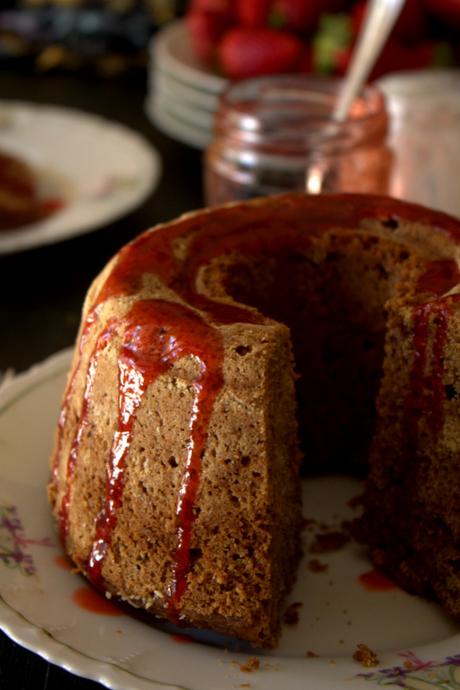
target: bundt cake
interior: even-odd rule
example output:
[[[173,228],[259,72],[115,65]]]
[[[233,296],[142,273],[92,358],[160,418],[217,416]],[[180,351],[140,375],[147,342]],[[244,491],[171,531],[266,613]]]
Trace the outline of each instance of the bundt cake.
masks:
[[[458,305],[460,223],[446,215],[387,198],[355,195],[306,196],[292,194],[201,211],[144,233],[121,250],[96,279],[87,295],[79,337],[58,423],[49,494],[66,551],[96,588],[174,622],[208,628],[242,638],[258,646],[273,646],[278,638],[280,605],[293,580],[298,559],[301,516],[299,489],[300,444],[306,469],[356,471],[370,463],[365,512],[357,532],[370,545],[375,561],[405,586],[434,593],[451,613],[460,614],[460,470],[460,329]]]
[[[37,181],[37,175],[30,165],[16,156],[0,152],[0,230],[11,230],[43,219],[58,209],[62,204],[54,199],[45,200],[40,197]]]

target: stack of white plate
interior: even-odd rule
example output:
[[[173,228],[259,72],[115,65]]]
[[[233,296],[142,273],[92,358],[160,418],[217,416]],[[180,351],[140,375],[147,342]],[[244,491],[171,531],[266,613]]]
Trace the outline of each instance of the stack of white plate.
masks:
[[[202,65],[194,54],[184,21],[176,21],[160,31],[152,40],[150,54],[149,86],[146,104],[146,111],[148,116],[158,129],[178,140],[198,148],[205,148],[209,142],[212,134],[213,120],[219,96],[229,82]]]

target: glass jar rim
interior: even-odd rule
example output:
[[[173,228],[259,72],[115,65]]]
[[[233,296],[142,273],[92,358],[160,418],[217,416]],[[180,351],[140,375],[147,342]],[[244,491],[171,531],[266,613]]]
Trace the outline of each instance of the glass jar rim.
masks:
[[[220,100],[220,109],[227,113],[232,113],[240,128],[251,130],[260,129],[264,109],[288,106],[308,118],[309,126],[316,124],[323,126],[325,122],[330,122],[333,109],[336,102],[343,79],[317,75],[286,74],[257,77],[234,82],[222,94]],[[367,84],[352,105],[349,116],[343,123],[344,127],[351,124],[362,127],[385,114],[385,96],[375,85]],[[257,103],[258,111],[254,110]]]

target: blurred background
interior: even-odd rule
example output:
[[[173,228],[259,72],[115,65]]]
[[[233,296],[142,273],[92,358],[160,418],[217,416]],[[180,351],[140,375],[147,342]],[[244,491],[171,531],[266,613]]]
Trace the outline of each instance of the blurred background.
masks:
[[[150,36],[172,19],[186,16],[188,32],[198,58],[217,73],[230,78],[239,78],[282,71],[342,75],[347,68],[355,40],[363,19],[366,4],[364,0],[189,0],[56,0],[2,0],[0,14],[0,63],[39,71],[62,70],[89,70],[105,77],[117,77],[123,74],[142,75],[147,65],[147,50]],[[370,78],[376,78],[391,71],[441,66],[454,66],[460,62],[460,3],[456,0],[407,0],[394,30]],[[267,43],[271,37],[272,41],[269,52]]]
[[[210,187],[215,199],[240,198],[283,189],[305,188],[306,170],[310,162],[315,191],[321,191],[320,179],[337,191],[351,184],[354,191],[368,191],[364,185],[376,181],[370,191],[389,190],[391,194],[460,215],[460,0],[408,0],[369,78],[387,95],[387,106],[377,97],[362,100],[331,155],[330,129],[321,117],[312,124],[310,108],[316,93],[313,82],[295,88],[305,105],[304,121],[266,123],[263,99],[235,96],[235,111],[246,101],[251,117],[238,120],[234,129],[224,126],[233,108],[227,104],[221,113],[222,129],[213,134],[220,96],[232,82],[245,85],[247,78],[268,77],[277,90],[285,73],[299,80],[319,77],[341,79],[347,69],[368,4],[362,0],[39,0],[1,0],[0,15],[0,379],[25,370],[75,342],[84,295],[94,277],[121,246],[147,228],[206,204],[202,170],[212,174]],[[10,690],[98,690],[100,684],[74,676],[18,646],[0,631],[0,688]],[[290,143],[291,123],[301,135],[288,155],[271,136],[283,132]],[[244,137],[247,124],[261,132],[260,141]],[[287,110],[281,97],[280,111],[284,118]],[[307,141],[308,126],[314,135]]]

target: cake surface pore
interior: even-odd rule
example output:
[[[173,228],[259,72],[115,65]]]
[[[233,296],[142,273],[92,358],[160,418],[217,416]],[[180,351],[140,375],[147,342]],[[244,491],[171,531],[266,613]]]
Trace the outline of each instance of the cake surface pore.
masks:
[[[79,338],[64,398],[56,436],[50,497],[66,550],[96,587],[176,622],[208,627],[269,647],[276,643],[282,598],[292,583],[299,554],[300,502],[295,382],[297,378],[298,416],[306,465],[315,468],[361,466],[371,444],[371,464],[361,537],[371,545],[375,557],[392,575],[397,561],[400,582],[434,592],[449,607],[447,558],[452,559],[457,525],[455,460],[458,456],[456,327],[459,223],[445,215],[386,198],[349,195],[318,197],[287,195],[195,213],[145,233],[121,250],[93,283],[85,303]],[[427,568],[424,582],[414,584],[415,567],[426,555],[428,522],[451,535],[443,566]],[[414,473],[432,483],[429,491],[411,488]],[[450,485],[448,506],[439,508],[444,483]],[[298,373],[294,376],[291,343]]]

